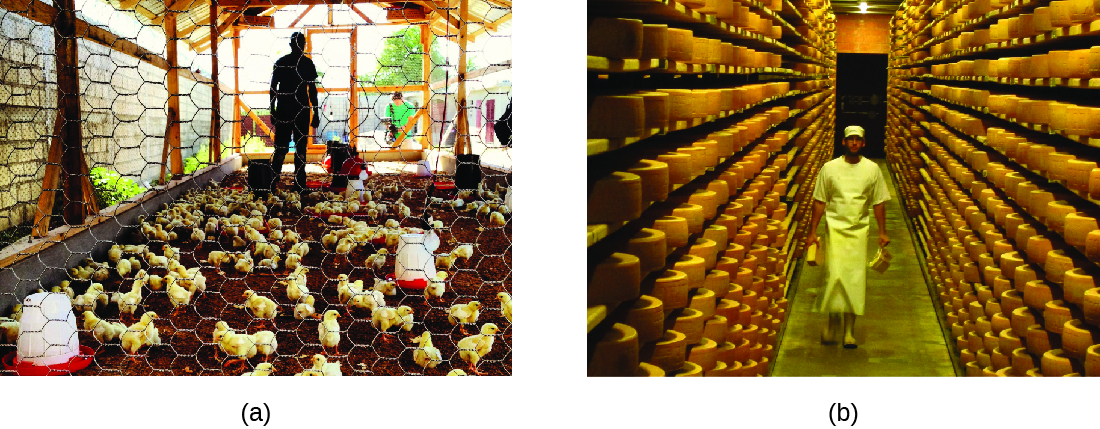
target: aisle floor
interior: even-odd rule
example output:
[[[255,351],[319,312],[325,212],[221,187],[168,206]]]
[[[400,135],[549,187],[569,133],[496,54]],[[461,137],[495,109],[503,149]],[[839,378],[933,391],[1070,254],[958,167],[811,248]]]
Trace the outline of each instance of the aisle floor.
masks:
[[[901,204],[885,161],[876,159],[890,188],[891,200],[886,203],[886,226],[891,242],[888,246],[893,258],[887,271],[882,274],[868,270],[865,314],[857,319],[855,333],[859,348],[846,350],[840,345],[821,345],[820,338],[827,316],[810,311],[818,289],[826,274],[825,266],[811,267],[800,261],[803,265],[791,296],[790,315],[772,371],[772,376],[955,376],[955,370],[916,254],[919,243],[914,243],[905,222]],[[878,228],[872,213],[868,244],[869,258],[877,252]],[[823,238],[827,230],[824,217],[818,225],[818,235]],[[842,340],[842,331],[836,337]]]

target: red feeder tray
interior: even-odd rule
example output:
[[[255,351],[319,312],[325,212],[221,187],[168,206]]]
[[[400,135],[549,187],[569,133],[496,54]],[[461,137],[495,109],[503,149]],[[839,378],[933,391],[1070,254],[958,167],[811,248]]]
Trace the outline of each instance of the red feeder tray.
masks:
[[[27,361],[20,362],[18,365],[14,363],[17,353],[13,351],[3,357],[3,365],[6,370],[15,371],[21,376],[46,376],[67,375],[72,372],[78,371],[87,367],[91,362],[95,352],[89,347],[82,345],[78,347],[81,353],[73,357],[66,363],[44,366],[35,365]]]
[[[428,285],[427,279],[422,279],[408,280],[397,280],[397,285],[402,288],[409,289],[424,290]]]

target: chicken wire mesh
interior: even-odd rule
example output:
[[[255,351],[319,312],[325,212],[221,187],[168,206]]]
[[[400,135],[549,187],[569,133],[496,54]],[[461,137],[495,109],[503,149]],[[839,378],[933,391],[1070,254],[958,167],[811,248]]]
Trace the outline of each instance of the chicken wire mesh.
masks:
[[[0,7],[0,160],[0,182],[0,226],[4,248],[0,258],[0,355],[5,357],[2,374],[22,373],[12,358],[27,342],[66,343],[75,335],[91,362],[76,374],[143,375],[294,375],[511,374],[511,301],[510,120],[510,49],[510,2],[470,0],[465,21],[458,1],[235,7],[227,0],[214,10],[207,1],[4,0]],[[285,96],[285,87],[270,88],[276,59],[287,56],[294,32],[305,35],[304,57],[315,64],[318,118],[289,149],[288,162],[304,148],[306,180],[297,182],[290,161],[275,176],[270,193],[258,186],[248,168],[272,158],[283,124],[270,108],[272,91]],[[35,293],[66,294],[76,319],[47,314],[43,305],[20,305]],[[345,147],[362,160],[368,177],[349,175],[351,187],[329,172],[347,166],[326,156]],[[464,106],[458,104],[460,60],[467,60]],[[50,327],[20,323],[28,310]],[[223,35],[210,42],[211,10]],[[80,154],[68,130],[71,123],[79,124]],[[67,101],[79,102],[79,122],[70,115]],[[471,36],[464,51],[459,46],[462,25]],[[27,236],[37,220],[46,238]],[[54,193],[54,206],[46,212],[42,196]],[[82,198],[69,193],[87,177]],[[170,63],[172,41],[177,45],[178,66]],[[62,27],[68,11],[74,24],[69,34]],[[32,360],[52,353],[37,351],[21,357]],[[72,65],[62,46],[76,47]],[[471,155],[454,156],[456,141]],[[178,89],[173,87],[170,69],[178,73]],[[86,218],[70,216],[75,205]]]

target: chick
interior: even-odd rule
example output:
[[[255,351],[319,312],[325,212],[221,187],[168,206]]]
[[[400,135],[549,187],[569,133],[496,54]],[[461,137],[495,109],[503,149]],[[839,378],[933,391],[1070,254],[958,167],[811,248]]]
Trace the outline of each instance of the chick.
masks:
[[[271,218],[266,221],[268,229],[278,229],[282,227],[282,222],[280,218]]]
[[[472,301],[466,304],[455,304],[449,309],[448,320],[453,326],[459,323],[476,323],[479,315],[480,301]],[[465,332],[464,327],[461,327],[464,334]]]
[[[189,303],[193,295],[192,291],[180,285],[174,276],[170,276],[166,278],[165,283],[167,287],[167,292],[171,303],[175,309],[173,315],[177,313],[182,306],[191,304]]]
[[[228,332],[233,332],[233,330],[229,328],[228,323],[224,321],[218,321],[215,325],[213,333],[213,342],[220,344],[221,338]]]
[[[242,248],[247,247],[248,243],[247,241],[242,238],[238,236],[234,236],[232,239],[231,244],[233,248]]]
[[[376,280],[373,287],[374,290],[379,291],[388,296],[396,296],[396,281],[388,281]]]
[[[387,228],[396,228],[400,227],[400,222],[394,219],[387,219],[384,225]]]
[[[455,258],[460,258],[466,261],[473,256],[473,244],[465,244],[459,246],[452,250],[450,255]]]
[[[414,350],[413,354],[414,362],[425,369],[434,368],[442,361],[442,357],[440,351],[432,345],[431,334],[429,331],[425,331],[421,336],[412,339],[413,342],[419,344],[419,347]]]
[[[127,293],[116,293],[111,297],[111,301],[117,303],[120,313],[127,313],[132,315],[136,312],[137,306],[142,302],[142,287],[144,283],[143,279],[137,280],[133,283],[131,291]]]
[[[353,283],[349,283],[347,274],[339,274],[337,277],[338,282],[337,289],[339,301],[346,304],[356,293],[361,293],[363,289],[363,283],[361,279]]]
[[[510,295],[506,292],[498,292],[497,297],[501,303],[501,312],[504,317],[510,322],[512,321],[512,299]]]
[[[201,242],[205,241],[206,236],[205,232],[201,229],[197,228],[193,228],[192,235],[191,233],[190,239],[193,241]]]
[[[303,320],[307,318],[320,318],[316,315],[314,306],[315,298],[311,295],[309,295],[296,304],[294,312],[295,319],[299,320]]]
[[[425,300],[429,299],[433,296],[439,298],[445,293],[446,287],[445,279],[447,278],[447,272],[437,272],[435,278],[430,280],[428,285],[424,290]]]
[[[74,299],[75,294],[74,290],[69,286],[70,282],[69,280],[63,280],[60,285],[55,287],[51,288],[51,292],[58,293],[65,293],[70,300],[70,301]]]
[[[303,277],[292,276],[282,282],[287,284],[287,295],[288,299],[297,302],[304,296],[309,294],[309,291]]]
[[[267,319],[274,319],[274,318],[278,312],[278,307],[276,303],[270,299],[257,294],[251,290],[246,290],[243,295],[246,299],[246,305],[253,315],[258,318]]]
[[[287,269],[296,269],[300,266],[301,260],[301,256],[295,253],[289,253],[287,256],[286,262],[285,264]]]
[[[79,311],[92,311],[96,310],[98,304],[106,305],[108,301],[108,295],[104,293],[103,285],[99,283],[92,283],[84,294],[76,296],[73,302],[74,310]]]
[[[118,339],[121,335],[127,331],[127,327],[120,323],[101,320],[91,311],[83,311],[84,320],[83,325],[84,330],[91,332],[93,336],[101,343],[106,343]]]
[[[340,362],[328,362],[324,355],[320,354],[315,354],[312,359],[314,366],[310,369],[319,375],[326,376],[342,376],[341,366]]]
[[[254,266],[253,260],[249,257],[238,258],[238,259],[234,267],[237,271],[243,274],[252,273]]]
[[[156,290],[158,291],[163,288],[164,283],[162,277],[158,275],[147,275],[145,281],[149,286],[152,290]]]
[[[204,228],[204,233],[207,235],[212,235],[217,232],[218,224],[217,218],[211,217],[207,222]]]
[[[390,307],[378,307],[372,311],[371,322],[372,326],[380,331],[385,332],[390,328],[396,326],[400,326],[403,322],[402,315],[399,314],[397,309]]]
[[[283,237],[282,241],[285,243],[289,243],[298,244],[300,238],[299,234],[292,230],[289,230],[283,233]]]
[[[138,322],[128,327],[126,332],[121,335],[121,344],[123,349],[127,351],[130,355],[134,355],[140,348],[147,345],[151,346],[161,344],[161,340],[159,336],[159,330],[154,326],[153,321],[158,316],[153,312],[145,312]]]
[[[123,253],[123,250],[121,246],[116,244],[109,249],[108,254],[109,260],[113,263],[118,263]]]
[[[257,365],[253,371],[242,374],[240,376],[270,376],[273,372],[273,364],[266,362],[264,362]]]
[[[151,252],[146,252],[144,256],[145,256],[146,262],[152,267],[168,267],[168,258],[165,256],[158,256]]]
[[[207,259],[200,262],[204,262],[215,267],[219,267],[223,263],[232,260],[232,256],[228,253],[223,251],[211,251],[208,255]]]
[[[411,331],[414,321],[413,309],[408,306],[400,306],[397,311],[400,319],[399,327],[406,331]]]
[[[258,265],[265,268],[269,268],[273,270],[278,270],[278,264],[281,259],[278,255],[276,255],[269,259],[263,259]]]
[[[257,348],[252,337],[244,334],[238,334],[232,331],[227,331],[221,336],[219,345],[222,351],[228,355],[223,367],[235,361],[240,361],[254,357],[257,352]]]
[[[487,323],[482,326],[479,334],[466,337],[459,341],[457,345],[460,358],[470,363],[470,368],[477,374],[481,375],[476,366],[479,360],[491,351],[494,340],[494,336],[499,330],[495,324],[491,323]]]
[[[350,300],[350,305],[359,308],[365,308],[373,313],[377,308],[384,307],[385,305],[384,295],[379,291],[371,289],[370,290],[362,291],[362,280],[358,280],[353,284],[358,283],[359,291],[354,293]]]
[[[290,253],[294,253],[299,255],[300,257],[304,258],[308,255],[309,251],[309,246],[307,242],[302,242],[296,244],[291,248]]]
[[[334,233],[329,233],[322,236],[322,247],[326,249],[331,248],[337,243],[338,238]]]
[[[490,225],[498,226],[502,227],[506,225],[506,221],[503,215],[499,212],[494,211],[490,215],[489,222],[490,220]]]
[[[117,263],[116,269],[121,277],[126,278],[133,269],[133,265],[130,260],[124,259],[120,259]]]
[[[453,369],[446,375],[449,376],[465,376],[467,375],[463,370],[459,369]]]
[[[250,338],[256,348],[258,353],[264,355],[265,362],[276,352],[278,344],[274,331],[264,330],[251,335]]]
[[[452,269],[455,259],[456,259],[454,255],[450,253],[447,254],[437,254],[435,257],[435,262],[436,268],[440,268],[446,270]]]
[[[385,263],[386,259],[386,254],[381,252],[373,254],[366,259],[365,263],[365,267],[369,268],[373,268],[374,270],[378,270],[382,269]]]
[[[355,245],[355,241],[348,238],[343,239],[339,240],[335,248],[335,253],[340,253],[345,254],[350,252],[354,249]]]
[[[324,348],[331,347],[335,348],[336,354],[338,354],[338,345],[341,339],[340,330],[340,326],[337,320],[339,313],[335,310],[328,310],[324,313],[322,322],[318,325],[319,337],[319,341]]]
[[[17,344],[20,324],[18,321],[0,321],[0,344]]]

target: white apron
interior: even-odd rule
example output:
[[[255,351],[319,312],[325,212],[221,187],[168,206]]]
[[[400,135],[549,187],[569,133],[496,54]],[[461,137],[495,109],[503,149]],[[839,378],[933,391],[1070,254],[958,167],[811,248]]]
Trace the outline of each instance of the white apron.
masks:
[[[822,173],[828,196],[826,203],[826,223],[829,231],[825,241],[827,280],[818,295],[814,308],[816,312],[864,314],[867,261],[867,248],[870,219],[871,200],[879,166],[863,157],[860,163],[854,165],[837,158],[842,165],[836,165],[827,176],[824,167]]]

